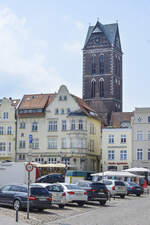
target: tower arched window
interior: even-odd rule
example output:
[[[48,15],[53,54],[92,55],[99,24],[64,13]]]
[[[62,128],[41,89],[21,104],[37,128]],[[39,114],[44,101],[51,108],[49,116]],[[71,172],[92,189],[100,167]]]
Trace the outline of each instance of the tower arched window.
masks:
[[[100,74],[104,74],[104,55],[101,55],[99,58],[99,70]]]
[[[92,75],[96,74],[96,56],[94,54],[92,57]]]
[[[99,84],[99,89],[100,97],[104,97],[104,79],[100,79]]]
[[[94,98],[95,96],[95,83],[96,83],[94,79],[91,83],[91,97]]]

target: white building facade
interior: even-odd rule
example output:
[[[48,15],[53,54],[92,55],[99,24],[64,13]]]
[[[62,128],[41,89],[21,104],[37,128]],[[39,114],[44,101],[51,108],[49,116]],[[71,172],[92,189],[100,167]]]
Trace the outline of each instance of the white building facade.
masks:
[[[142,167],[149,168],[150,170],[150,108],[135,108],[134,115],[134,116],[132,119],[132,124],[133,136],[132,134],[133,140],[132,138],[133,148],[132,156],[133,160],[132,163],[132,167]]]
[[[103,129],[102,130],[102,165],[103,171],[112,170],[116,171],[120,171],[131,167],[132,157],[132,129],[130,128],[105,128]]]

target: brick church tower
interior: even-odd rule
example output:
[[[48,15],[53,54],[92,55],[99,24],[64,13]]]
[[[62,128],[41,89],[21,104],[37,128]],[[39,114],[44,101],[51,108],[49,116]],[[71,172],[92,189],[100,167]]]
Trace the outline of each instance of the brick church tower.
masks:
[[[118,23],[103,25],[98,20],[95,26],[89,26],[83,50],[83,99],[108,123],[110,122],[112,112],[122,112],[122,53],[119,32]]]

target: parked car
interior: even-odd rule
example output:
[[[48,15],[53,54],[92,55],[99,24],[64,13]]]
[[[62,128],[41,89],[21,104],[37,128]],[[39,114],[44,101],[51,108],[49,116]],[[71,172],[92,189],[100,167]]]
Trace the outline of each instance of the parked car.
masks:
[[[66,203],[66,193],[64,192],[64,188],[58,183],[53,184],[47,183],[36,183],[36,185],[39,185],[47,189],[50,194],[51,192],[52,198],[52,204],[55,204],[59,206],[59,208],[64,208],[64,207]]]
[[[13,207],[15,209],[22,209],[27,208],[28,191],[27,186],[28,185],[22,184],[9,184],[11,185],[6,185],[1,187],[0,190],[0,205],[5,205]],[[29,193],[30,192],[29,196],[30,208],[35,209],[41,210],[45,209],[50,208],[52,200],[52,198],[48,191],[45,188],[32,185],[30,187]]]
[[[119,180],[114,180],[104,179],[100,181],[100,182],[104,183],[107,187],[111,194],[111,196],[120,196],[121,198],[125,198],[125,195],[127,195],[127,189],[124,182]]]
[[[97,182],[85,181],[79,181],[77,184],[78,186],[86,191],[87,191],[88,199],[88,201],[99,201],[100,205],[105,205],[106,201],[109,200],[110,196],[110,192],[109,191],[104,183]]]
[[[66,199],[66,203],[76,203],[80,206],[83,206],[87,201],[87,192],[82,189],[75,184],[63,183],[58,183],[62,186],[64,193],[65,191],[66,196],[65,194]]]
[[[59,173],[54,173],[56,174],[50,174],[40,177],[36,180],[36,183],[49,183],[64,182],[65,180],[65,176],[63,174]]]
[[[132,194],[136,194],[134,195],[139,196],[144,193],[144,191],[143,187],[142,187],[136,183],[134,182],[125,182],[125,184],[127,188],[127,195]]]

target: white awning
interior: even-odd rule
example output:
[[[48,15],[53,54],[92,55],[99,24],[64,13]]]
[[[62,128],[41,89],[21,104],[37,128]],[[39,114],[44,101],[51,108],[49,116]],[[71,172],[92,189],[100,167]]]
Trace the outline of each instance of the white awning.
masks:
[[[140,176],[131,173],[127,171],[128,172],[124,171],[107,171],[105,172],[98,173],[92,174],[90,175],[93,176],[110,176],[125,177],[138,177]]]
[[[123,171],[134,172],[150,172],[150,170],[146,168],[138,167],[133,167],[135,168],[131,168],[123,170]]]

